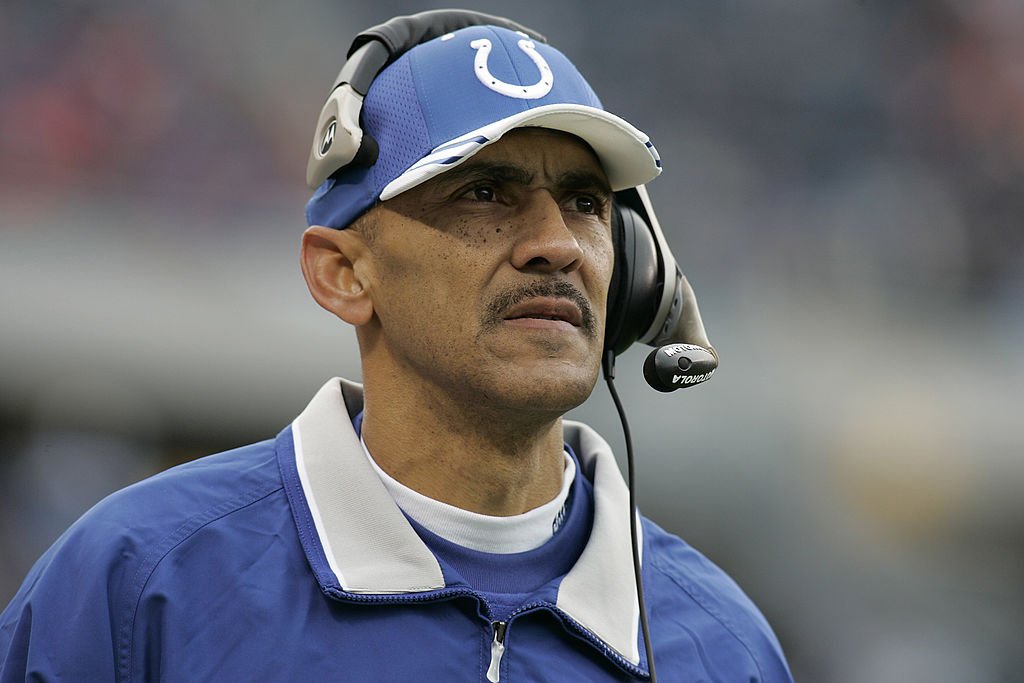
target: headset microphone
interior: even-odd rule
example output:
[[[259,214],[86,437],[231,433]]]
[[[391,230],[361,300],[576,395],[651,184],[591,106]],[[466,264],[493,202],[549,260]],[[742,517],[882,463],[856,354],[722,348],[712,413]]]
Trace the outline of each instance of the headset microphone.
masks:
[[[718,367],[718,360],[713,350],[694,344],[679,343],[659,347],[649,354],[643,366],[644,377],[650,386],[660,392],[670,392],[678,389],[697,385],[709,379]]]

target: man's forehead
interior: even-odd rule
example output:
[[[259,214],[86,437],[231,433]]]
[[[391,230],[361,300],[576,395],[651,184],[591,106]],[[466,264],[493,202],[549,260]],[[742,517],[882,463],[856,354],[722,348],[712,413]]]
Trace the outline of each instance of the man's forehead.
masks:
[[[541,174],[545,179],[589,184],[610,191],[606,174],[597,156],[589,145],[579,137],[560,131],[535,127],[514,129],[495,142],[485,147],[461,164],[432,180],[439,185],[448,185],[461,180],[467,176],[486,171],[493,174],[501,173],[508,176],[508,180],[526,182]]]
[[[603,170],[597,156],[589,144],[581,138],[573,134],[558,130],[539,127],[521,127],[510,131],[493,143],[484,147],[471,158],[484,158],[491,156],[514,154],[538,154],[550,150],[553,145],[558,146],[561,155],[571,150],[574,155]]]

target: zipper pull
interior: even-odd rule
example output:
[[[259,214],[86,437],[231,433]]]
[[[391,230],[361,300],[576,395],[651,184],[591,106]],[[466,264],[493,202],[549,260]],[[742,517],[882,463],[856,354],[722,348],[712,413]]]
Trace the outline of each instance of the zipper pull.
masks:
[[[506,622],[501,621],[492,623],[494,635],[491,647],[491,656],[490,665],[487,674],[487,680],[493,683],[498,683],[500,679],[500,664],[502,656],[505,650],[504,642],[507,625]]]

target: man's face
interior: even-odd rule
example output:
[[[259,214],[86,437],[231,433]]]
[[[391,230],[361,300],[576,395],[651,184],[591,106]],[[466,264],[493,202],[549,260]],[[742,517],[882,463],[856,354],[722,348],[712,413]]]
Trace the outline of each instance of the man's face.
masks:
[[[596,381],[603,343],[606,297],[613,266],[610,214],[612,197],[604,171],[588,146],[571,135],[540,129],[518,129],[490,145],[459,166],[376,207],[368,271],[377,326],[368,351],[386,359],[396,373],[409,373],[410,387],[431,385],[451,396],[481,405],[562,413],[586,400]]]

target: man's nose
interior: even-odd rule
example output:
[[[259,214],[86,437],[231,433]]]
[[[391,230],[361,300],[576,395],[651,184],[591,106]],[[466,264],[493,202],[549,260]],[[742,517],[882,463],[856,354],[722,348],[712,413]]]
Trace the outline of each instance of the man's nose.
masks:
[[[561,207],[548,190],[538,189],[528,193],[517,216],[516,239],[512,255],[512,264],[519,270],[542,273],[569,272],[576,270],[582,265],[584,253],[575,235],[566,223]]]

